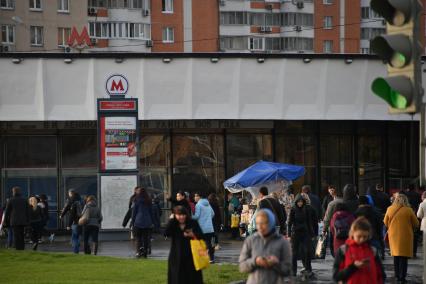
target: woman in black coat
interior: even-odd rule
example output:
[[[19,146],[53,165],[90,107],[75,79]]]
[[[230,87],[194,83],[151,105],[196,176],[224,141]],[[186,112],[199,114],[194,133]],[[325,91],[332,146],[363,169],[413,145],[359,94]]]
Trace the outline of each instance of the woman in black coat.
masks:
[[[165,232],[165,237],[171,237],[172,241],[168,262],[168,284],[203,284],[201,269],[200,271],[196,271],[194,266],[190,243],[190,240],[194,238],[201,239],[202,237],[202,233],[201,229],[196,221],[192,220],[186,208],[182,206],[178,206],[174,208],[174,213],[167,226]]]

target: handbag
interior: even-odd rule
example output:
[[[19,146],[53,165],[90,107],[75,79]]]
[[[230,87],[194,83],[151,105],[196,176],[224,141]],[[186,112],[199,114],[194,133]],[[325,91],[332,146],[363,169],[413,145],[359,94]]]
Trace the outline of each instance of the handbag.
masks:
[[[204,240],[195,239],[191,239],[190,241],[191,251],[192,253],[195,270],[198,271],[209,267],[210,263],[210,258],[208,254],[207,246]]]
[[[85,208],[86,209],[82,211],[84,211],[82,215],[81,216],[78,221],[78,225],[82,226],[87,224],[88,223],[89,215],[89,210],[88,210]]]
[[[389,247],[390,246],[389,243],[389,238],[388,231],[386,231],[384,238],[384,240],[385,246]],[[389,225],[390,225],[395,216],[398,212],[403,206],[401,206],[394,214],[392,217],[391,219],[390,217]]]
[[[319,236],[316,247],[315,252],[315,257],[318,259],[325,259],[326,255],[326,246],[327,234],[323,234]]]

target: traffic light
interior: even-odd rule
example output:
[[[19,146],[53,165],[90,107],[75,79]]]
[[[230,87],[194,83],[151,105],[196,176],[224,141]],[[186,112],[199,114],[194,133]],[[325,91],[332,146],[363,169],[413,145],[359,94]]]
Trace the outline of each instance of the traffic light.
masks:
[[[385,19],[387,26],[387,34],[375,37],[370,44],[371,50],[381,58],[387,65],[387,69],[388,77],[383,78],[381,77],[375,79],[372,83],[372,91],[388,103],[390,113],[416,113],[419,109],[423,93],[421,81],[421,64],[422,46],[420,40],[420,15],[423,9],[422,3],[417,0],[373,0],[369,3],[372,9]]]

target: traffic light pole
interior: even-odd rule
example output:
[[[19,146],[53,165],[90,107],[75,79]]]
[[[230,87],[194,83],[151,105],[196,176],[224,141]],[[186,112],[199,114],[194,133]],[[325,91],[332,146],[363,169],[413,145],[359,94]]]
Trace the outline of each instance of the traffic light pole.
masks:
[[[421,103],[420,106],[421,111],[420,124],[419,138],[420,138],[419,144],[420,146],[419,152],[420,156],[419,162],[420,162],[419,168],[420,172],[420,186],[426,186],[426,118],[425,103]]]

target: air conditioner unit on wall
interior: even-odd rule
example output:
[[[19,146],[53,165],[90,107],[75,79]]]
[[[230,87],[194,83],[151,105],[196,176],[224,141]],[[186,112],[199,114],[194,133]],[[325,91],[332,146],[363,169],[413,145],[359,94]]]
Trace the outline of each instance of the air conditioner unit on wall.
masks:
[[[14,50],[14,46],[12,45],[0,45],[0,53],[2,53],[13,52]]]
[[[294,29],[296,32],[301,32],[302,31],[302,27],[298,25],[299,26],[295,26]]]
[[[149,16],[149,10],[145,9],[143,11],[142,9],[142,14],[144,17]]]
[[[268,26],[261,26],[260,28],[260,32],[272,32],[272,27]]]
[[[147,45],[145,46],[150,48],[153,47],[153,41],[151,40],[147,40],[145,45]]]
[[[302,1],[298,1],[296,5],[297,8],[300,9],[304,8],[304,2]]]
[[[96,16],[97,14],[97,9],[92,7],[93,8],[88,8],[88,15],[91,16]]]

